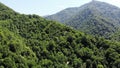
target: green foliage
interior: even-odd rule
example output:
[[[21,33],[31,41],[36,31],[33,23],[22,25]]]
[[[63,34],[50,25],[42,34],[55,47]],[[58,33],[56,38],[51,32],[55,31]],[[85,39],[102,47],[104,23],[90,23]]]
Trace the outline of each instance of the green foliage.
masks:
[[[79,31],[77,31],[66,26],[58,23],[54,21],[50,21],[40,17],[36,15],[26,15],[12,12],[12,10],[8,8],[8,10],[6,9],[7,12],[1,11],[3,10],[0,11],[2,15],[6,14],[5,16],[1,16],[0,19],[0,67],[3,68],[110,68],[114,67],[119,68],[120,66],[119,62],[120,58],[120,50],[119,52],[120,47],[120,43],[118,42],[114,42],[97,37],[93,37],[89,35],[83,33]]]
[[[46,19],[58,21],[67,25],[74,28],[75,29],[79,30],[88,34],[94,35],[101,36],[107,39],[120,40],[119,38],[120,32],[120,23],[119,25],[120,19],[120,15],[119,17],[120,10],[119,8],[109,4],[103,2],[95,1],[93,2],[91,2],[84,5],[80,7],[78,7],[68,8],[57,13],[49,16],[45,17]]]
[[[98,64],[97,68],[104,68],[103,65],[99,64]]]

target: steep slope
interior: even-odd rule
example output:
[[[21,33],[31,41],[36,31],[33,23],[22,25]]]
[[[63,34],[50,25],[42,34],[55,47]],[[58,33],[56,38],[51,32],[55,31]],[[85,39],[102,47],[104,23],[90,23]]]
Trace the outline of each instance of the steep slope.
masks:
[[[56,14],[51,15],[49,16],[45,16],[46,19],[55,20],[60,22],[63,23],[70,18],[80,11],[80,9],[78,8],[68,8],[64,10],[59,12]]]
[[[37,58],[35,54],[33,52],[25,43],[23,39],[24,38],[22,38],[18,35],[17,35],[12,32],[11,32],[7,29],[3,27],[1,27],[1,20],[0,23],[0,67],[3,68],[20,68],[18,67],[23,68],[30,68],[31,65],[34,66],[37,64]]]
[[[109,35],[113,34],[113,33],[118,31],[120,24],[120,9],[114,6],[103,2],[95,1],[93,2],[91,2],[82,6],[78,8],[80,10],[75,13],[77,14],[73,13],[73,16],[69,16],[68,14],[69,19],[66,19],[67,15],[65,17],[65,21],[62,21],[62,18],[61,20],[55,19],[54,20],[58,21],[63,22],[68,25],[71,26],[76,29],[80,30],[89,34],[103,36],[106,38],[109,38]],[[62,17],[57,14],[59,14],[63,15],[60,13],[57,13],[56,15],[57,17],[55,18],[59,18]],[[51,17],[53,16],[48,16],[47,19],[51,19],[49,17],[53,18]],[[74,7],[73,10],[74,12]],[[64,9],[63,12],[65,11]],[[66,14],[62,14],[64,15]],[[71,10],[72,12],[72,9]]]
[[[84,68],[110,68],[114,67],[119,68],[120,58],[120,50],[119,52],[120,47],[120,43],[116,42],[109,41],[102,38],[94,37],[90,36],[78,31],[72,29],[68,27],[63,25],[56,22],[47,20],[36,15],[25,15],[17,13],[9,14],[9,10],[6,14],[7,16],[0,18],[0,67],[3,68],[79,68],[77,67]],[[2,10],[0,11],[2,15],[5,13]]]

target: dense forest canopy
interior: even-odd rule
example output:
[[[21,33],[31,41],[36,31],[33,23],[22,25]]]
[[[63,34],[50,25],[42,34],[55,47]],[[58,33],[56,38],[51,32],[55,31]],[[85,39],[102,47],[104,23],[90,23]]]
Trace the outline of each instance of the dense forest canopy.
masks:
[[[73,29],[69,27],[54,21],[47,20],[37,15],[30,15],[20,14],[16,12],[4,5],[0,3],[0,68],[119,68],[120,66],[120,44],[119,42],[115,42],[108,40],[103,39],[105,38],[101,38],[96,36],[94,37],[90,35],[88,35],[84,33]]]
[[[45,17],[47,19],[58,21],[63,23],[74,28],[75,29],[79,30],[88,34],[100,36],[101,38],[101,36],[107,39],[109,39],[120,40],[119,38],[116,38],[120,35],[119,31],[120,33],[120,8],[117,7],[109,4],[107,3],[97,1],[94,1],[90,2],[82,6],[78,7],[68,8],[55,14]]]

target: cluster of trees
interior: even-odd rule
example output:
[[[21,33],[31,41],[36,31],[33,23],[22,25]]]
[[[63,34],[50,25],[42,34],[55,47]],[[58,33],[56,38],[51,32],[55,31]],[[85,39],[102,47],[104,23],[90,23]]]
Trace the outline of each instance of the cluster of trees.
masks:
[[[102,36],[106,38],[106,39],[113,39],[113,38],[111,38],[111,35],[113,35],[112,37],[116,36],[118,36],[114,38],[115,41],[115,39],[119,36],[117,33],[117,35],[113,33],[119,32],[118,33],[120,32],[120,8],[114,6],[103,2],[95,1],[93,2],[91,2],[84,5],[80,7],[75,7],[66,9],[59,12],[55,14],[45,17],[47,19],[58,21],[65,24],[66,25],[73,27],[75,29],[79,30],[88,34],[100,36],[100,37]]]
[[[0,18],[0,67],[3,68],[119,68],[120,66],[120,43],[116,42],[114,42],[97,37],[93,37],[89,35],[83,33],[79,31],[74,30],[69,27],[63,25],[56,22],[47,20],[36,15],[27,15],[16,13],[13,12],[9,13],[10,10],[8,9],[6,10],[6,9],[3,11],[0,11],[3,16],[1,17]],[[6,11],[8,12],[3,12]]]

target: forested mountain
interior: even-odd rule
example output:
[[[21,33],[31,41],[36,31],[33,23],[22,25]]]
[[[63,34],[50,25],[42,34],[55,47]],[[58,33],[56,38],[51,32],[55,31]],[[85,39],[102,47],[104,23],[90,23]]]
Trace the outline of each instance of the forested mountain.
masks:
[[[106,38],[110,38],[110,35],[118,31],[120,27],[120,8],[114,6],[103,2],[96,1],[92,1],[92,2],[86,4],[80,7],[73,8],[72,7],[70,11],[66,9],[56,14],[46,17],[48,19],[54,20],[65,23],[67,25],[71,26],[76,29],[80,30],[89,34],[103,36]],[[76,10],[73,9],[77,9],[77,12]],[[75,13],[72,12],[76,11]],[[63,16],[65,17],[62,17]]]
[[[68,8],[64,10],[59,12],[56,14],[55,14],[49,16],[45,16],[46,20],[47,19],[58,21],[62,23],[63,23],[67,20],[74,16],[74,15],[80,11],[79,8]]]
[[[120,43],[118,42],[113,42],[109,40],[106,40],[102,38],[97,37],[93,37],[91,36],[76,30],[71,29],[71,28],[54,21],[50,21],[36,15],[28,15],[20,14],[16,12],[11,9],[0,3],[0,68],[119,68],[120,66]]]

